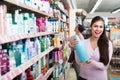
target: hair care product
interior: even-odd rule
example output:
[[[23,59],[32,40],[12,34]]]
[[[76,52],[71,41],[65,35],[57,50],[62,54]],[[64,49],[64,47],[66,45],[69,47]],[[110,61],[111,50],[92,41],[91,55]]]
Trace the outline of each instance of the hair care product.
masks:
[[[75,39],[76,38],[78,42],[75,46],[75,49],[77,53],[78,57],[81,62],[85,62],[89,60],[89,55],[88,57],[87,51],[82,40],[81,41],[78,35],[75,35]]]

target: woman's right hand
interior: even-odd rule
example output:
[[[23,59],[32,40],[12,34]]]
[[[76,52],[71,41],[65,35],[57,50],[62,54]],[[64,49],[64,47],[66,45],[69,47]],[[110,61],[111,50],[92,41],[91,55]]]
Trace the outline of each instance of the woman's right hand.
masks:
[[[71,37],[69,47],[70,47],[74,48],[75,46],[78,42],[75,38],[76,37]]]

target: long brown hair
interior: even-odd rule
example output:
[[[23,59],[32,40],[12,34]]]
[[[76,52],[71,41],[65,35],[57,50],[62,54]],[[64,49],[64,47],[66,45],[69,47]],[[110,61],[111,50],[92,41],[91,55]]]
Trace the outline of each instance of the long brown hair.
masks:
[[[100,62],[103,62],[104,65],[107,65],[109,61],[109,53],[108,48],[109,44],[108,46],[108,40],[105,29],[105,25],[104,23],[104,28],[103,32],[100,37],[97,44],[99,48],[100,54]],[[105,23],[102,17],[98,16],[97,16],[93,18],[91,22],[91,26],[90,24],[91,27],[96,21],[103,21]]]

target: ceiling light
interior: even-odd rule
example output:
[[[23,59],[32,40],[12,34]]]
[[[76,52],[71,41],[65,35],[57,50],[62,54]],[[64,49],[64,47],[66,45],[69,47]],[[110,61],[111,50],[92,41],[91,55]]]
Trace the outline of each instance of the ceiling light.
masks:
[[[120,12],[120,9],[118,9],[114,11],[111,13],[115,13]]]
[[[100,4],[102,1],[103,0],[98,0],[90,12],[90,14],[94,13],[94,12]]]

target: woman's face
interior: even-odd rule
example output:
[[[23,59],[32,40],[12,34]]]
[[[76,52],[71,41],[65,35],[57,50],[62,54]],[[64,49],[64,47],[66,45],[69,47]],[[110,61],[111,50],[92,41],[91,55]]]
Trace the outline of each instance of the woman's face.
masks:
[[[100,20],[98,21],[97,21],[94,23],[93,24],[91,27],[92,35],[92,37],[97,38],[99,38],[103,32],[104,28],[104,22]]]

